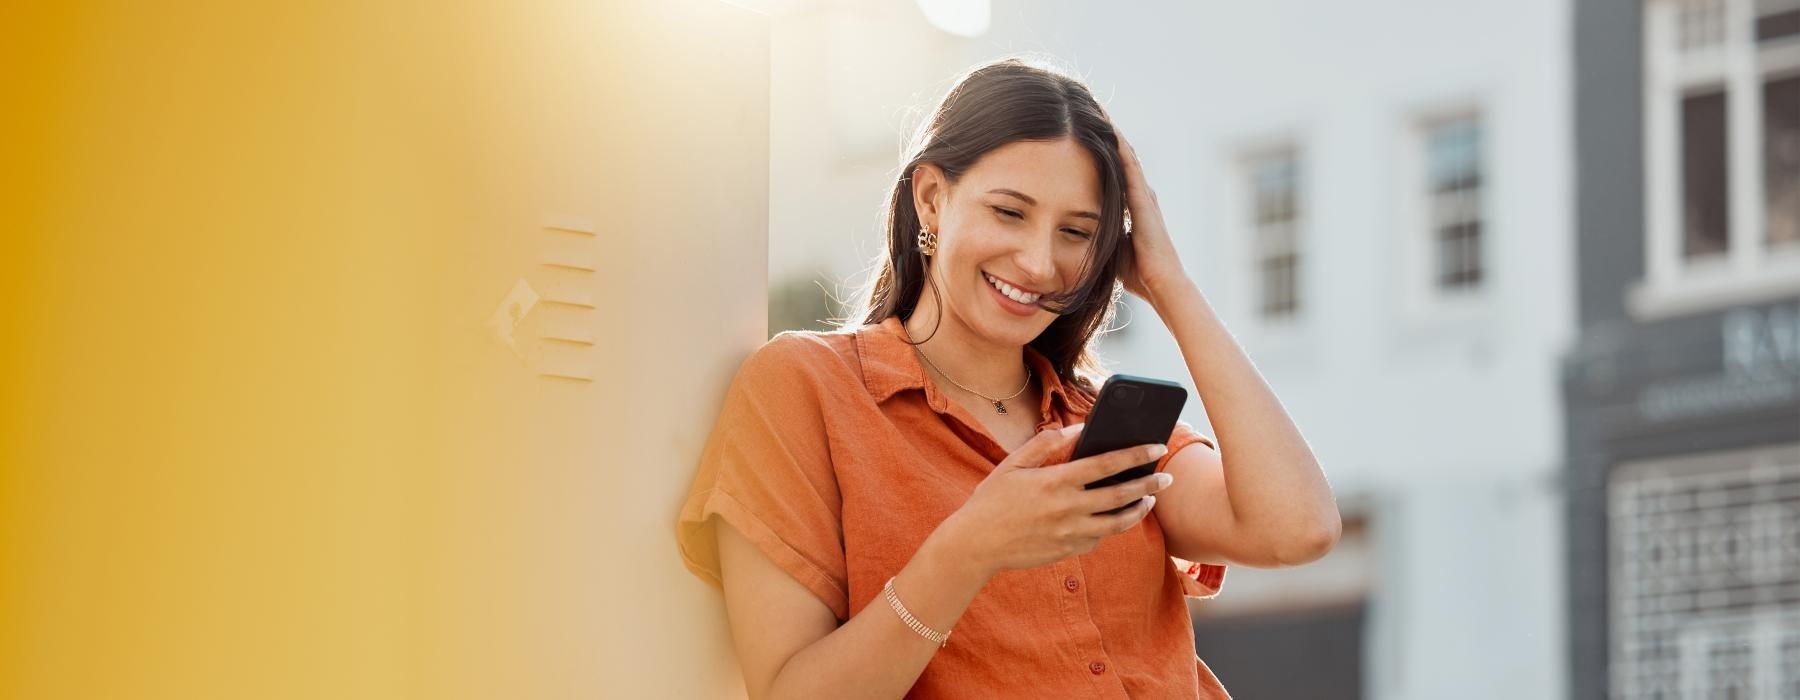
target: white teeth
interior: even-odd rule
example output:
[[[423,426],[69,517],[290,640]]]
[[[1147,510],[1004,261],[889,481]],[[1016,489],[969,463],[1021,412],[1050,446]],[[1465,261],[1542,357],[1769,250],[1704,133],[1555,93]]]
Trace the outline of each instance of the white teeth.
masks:
[[[992,276],[983,273],[986,280],[993,286],[1007,297],[1023,304],[1031,304],[1038,300],[1041,295],[1023,292]]]

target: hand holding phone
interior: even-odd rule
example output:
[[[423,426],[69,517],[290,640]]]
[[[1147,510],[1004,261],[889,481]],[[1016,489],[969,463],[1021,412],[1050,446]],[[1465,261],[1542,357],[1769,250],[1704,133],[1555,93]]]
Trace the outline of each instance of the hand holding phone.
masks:
[[[1070,460],[1143,444],[1166,444],[1171,437],[1187,395],[1186,389],[1174,382],[1115,373],[1104,382]],[[1150,461],[1084,485],[1089,490],[1140,478],[1154,472],[1156,461]],[[1112,514],[1137,505],[1133,502],[1098,514]]]

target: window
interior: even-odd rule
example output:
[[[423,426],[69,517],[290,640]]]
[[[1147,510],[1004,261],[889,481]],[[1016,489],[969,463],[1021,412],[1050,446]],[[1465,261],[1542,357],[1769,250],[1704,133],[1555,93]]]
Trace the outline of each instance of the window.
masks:
[[[1763,100],[1763,123],[1765,132],[1763,153],[1764,173],[1764,191],[1767,213],[1767,244],[1772,248],[1800,245],[1800,74],[1765,82]],[[1796,10],[1794,24],[1800,25],[1800,10]],[[1800,36],[1800,26],[1794,31]]]
[[[1759,0],[1757,8],[1756,31],[1756,41],[1763,42],[1800,37],[1800,2],[1793,1]]]
[[[1724,92],[1717,90],[1685,97],[1682,102],[1681,120],[1682,124],[1683,256],[1689,259],[1725,253],[1728,246],[1729,213],[1727,209],[1728,173],[1726,165],[1726,101]]]
[[[1252,241],[1257,265],[1257,291],[1260,314],[1264,319],[1286,319],[1297,315],[1300,303],[1300,248],[1298,233],[1300,217],[1297,156],[1290,150],[1261,156],[1251,160],[1248,167]]]
[[[1427,124],[1425,137],[1426,162],[1427,220],[1435,261],[1434,282],[1441,291],[1461,291],[1479,287],[1483,276],[1482,238],[1483,224],[1481,200],[1482,179],[1481,128],[1475,117],[1460,117]]]
[[[1640,317],[1667,316],[1800,293],[1800,0],[1645,0],[1646,278],[1632,294],[1632,307]]]
[[[1397,255],[1392,276],[1398,293],[1396,301],[1403,322],[1420,330],[1452,327],[1479,329],[1495,311],[1496,298],[1487,291],[1498,282],[1495,258],[1496,217],[1489,204],[1493,174],[1490,157],[1493,128],[1487,116],[1487,98],[1480,93],[1442,94],[1416,104],[1397,123],[1393,177],[1398,186],[1393,188]]]
[[[1684,52],[1702,51],[1715,48],[1725,41],[1725,0],[1685,0],[1678,3],[1678,31],[1679,49]]]

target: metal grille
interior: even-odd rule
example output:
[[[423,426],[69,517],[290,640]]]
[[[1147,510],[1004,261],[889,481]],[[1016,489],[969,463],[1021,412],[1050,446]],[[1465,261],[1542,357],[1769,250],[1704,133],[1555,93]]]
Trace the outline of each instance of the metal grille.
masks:
[[[1622,699],[1708,699],[1757,700],[1800,697],[1800,446],[1786,446],[1625,465],[1616,470],[1610,486],[1612,697]]]

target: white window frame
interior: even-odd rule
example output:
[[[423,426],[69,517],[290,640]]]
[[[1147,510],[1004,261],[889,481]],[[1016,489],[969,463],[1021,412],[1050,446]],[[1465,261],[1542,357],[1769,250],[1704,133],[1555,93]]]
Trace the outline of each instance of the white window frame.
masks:
[[[1724,6],[1723,41],[1716,50],[1684,53],[1678,45],[1680,13],[1686,0],[1645,0],[1643,33],[1645,193],[1645,277],[1626,294],[1629,311],[1639,320],[1653,320],[1800,294],[1800,244],[1771,249],[1767,244],[1762,143],[1762,90],[1766,79],[1800,73],[1800,41],[1766,49],[1758,47],[1754,35],[1756,0],[1717,0]],[[1722,258],[1685,260],[1682,254],[1682,175],[1679,109],[1685,94],[1721,87],[1727,95],[1728,251]]]
[[[1235,229],[1240,231],[1245,253],[1249,315],[1262,327],[1278,329],[1298,326],[1308,314],[1310,305],[1307,293],[1308,244],[1307,237],[1308,203],[1305,155],[1296,141],[1278,140],[1241,150],[1233,173],[1237,184],[1234,210],[1238,213]],[[1296,259],[1293,283],[1293,312],[1272,316],[1265,312],[1262,229],[1257,220],[1257,169],[1262,164],[1280,157],[1290,160],[1294,169],[1293,195],[1295,216],[1289,221],[1292,252]]]
[[[1401,217],[1401,275],[1406,318],[1416,322],[1448,320],[1476,317],[1487,313],[1498,278],[1496,245],[1497,221],[1492,203],[1496,186],[1492,144],[1494,125],[1482,102],[1471,98],[1450,100],[1412,110],[1400,142],[1403,151],[1396,160]],[[1435,129],[1445,124],[1466,119],[1474,121],[1480,131],[1478,160],[1481,182],[1478,192],[1477,217],[1482,226],[1478,245],[1482,278],[1472,287],[1447,289],[1438,284],[1438,241],[1432,218],[1433,197],[1428,179],[1430,139]]]
[[[1237,125],[1223,127],[1217,140],[1203,146],[1197,158],[1216,165],[1207,171],[1214,177],[1212,184],[1197,195],[1215,202],[1206,216],[1221,233],[1213,244],[1216,255],[1203,256],[1223,286],[1217,300],[1220,311],[1245,349],[1263,366],[1284,366],[1303,372],[1312,364],[1318,345],[1314,337],[1316,324],[1311,321],[1320,301],[1316,295],[1308,299],[1308,289],[1319,292],[1317,274],[1305,256],[1318,248],[1310,232],[1312,215],[1321,201],[1312,189],[1317,183],[1316,140],[1317,124],[1294,116],[1298,109],[1262,112],[1247,116]],[[1299,268],[1300,296],[1295,314],[1272,318],[1261,314],[1260,274],[1250,177],[1255,164],[1276,153],[1289,153],[1296,159],[1298,183],[1296,244],[1302,258]]]

